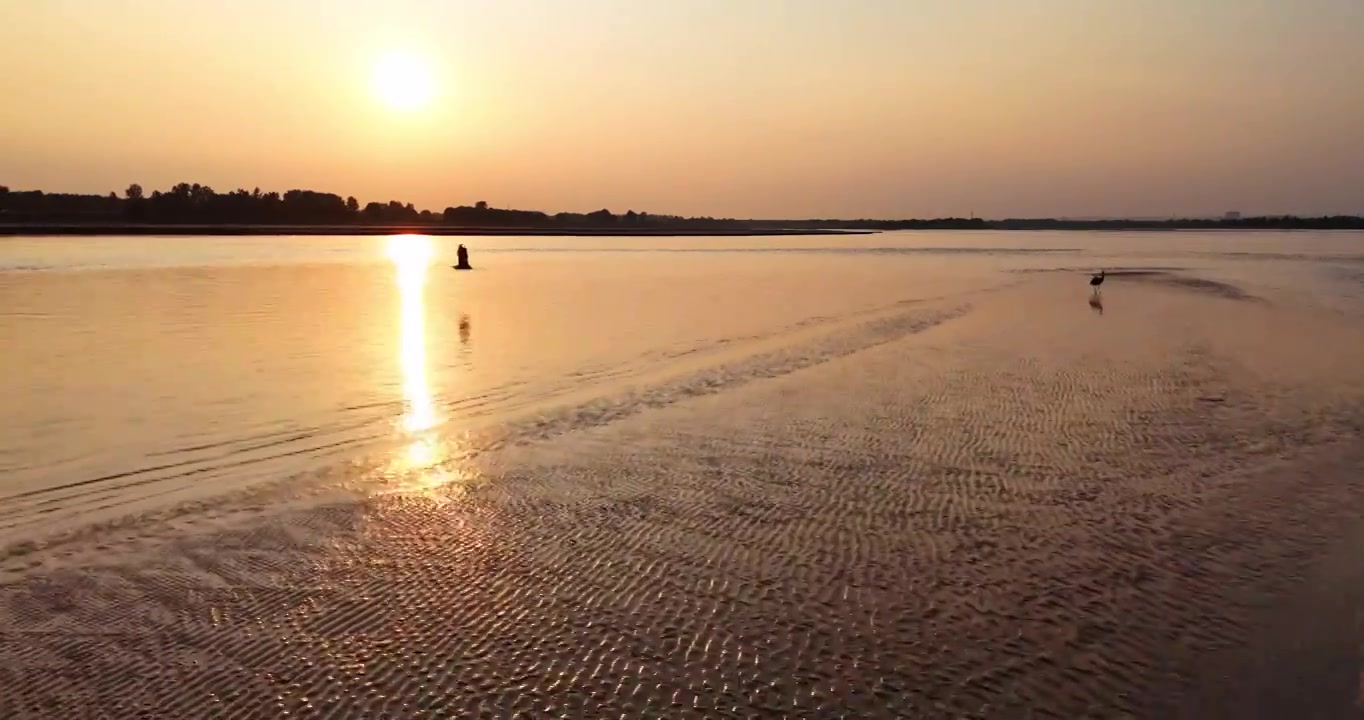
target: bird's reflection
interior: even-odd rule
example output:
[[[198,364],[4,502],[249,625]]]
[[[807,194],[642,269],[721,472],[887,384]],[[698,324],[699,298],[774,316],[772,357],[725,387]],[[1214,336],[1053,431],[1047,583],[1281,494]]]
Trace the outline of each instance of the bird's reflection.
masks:
[[[1089,299],[1088,303],[1091,309],[1098,315],[1103,315],[1104,311],[1102,296],[1098,294],[1092,294]]]
[[[467,350],[470,342],[471,328],[469,315],[466,313],[460,316],[458,327],[460,344]]]

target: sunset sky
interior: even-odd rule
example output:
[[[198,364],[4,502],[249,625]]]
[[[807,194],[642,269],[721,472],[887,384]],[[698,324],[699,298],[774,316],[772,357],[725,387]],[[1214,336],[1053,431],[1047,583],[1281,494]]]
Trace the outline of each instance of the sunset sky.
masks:
[[[1364,213],[1364,1],[1338,0],[519,0],[8,0],[0,31],[0,185],[53,191],[121,193],[130,182],[161,189],[184,179],[226,190],[308,188],[373,200],[400,199],[431,210],[485,199],[495,206],[580,211],[600,208],[741,217],[1134,216],[1244,212]],[[395,52],[429,80],[429,94],[405,106],[374,85],[377,64]]]

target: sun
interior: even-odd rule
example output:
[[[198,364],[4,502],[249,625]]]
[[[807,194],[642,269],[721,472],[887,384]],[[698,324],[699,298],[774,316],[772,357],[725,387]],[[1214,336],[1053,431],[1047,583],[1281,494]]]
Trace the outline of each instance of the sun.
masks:
[[[426,64],[412,54],[404,52],[392,52],[378,58],[373,69],[372,80],[373,90],[377,99],[393,110],[408,111],[421,109],[429,104],[434,93],[433,80]]]

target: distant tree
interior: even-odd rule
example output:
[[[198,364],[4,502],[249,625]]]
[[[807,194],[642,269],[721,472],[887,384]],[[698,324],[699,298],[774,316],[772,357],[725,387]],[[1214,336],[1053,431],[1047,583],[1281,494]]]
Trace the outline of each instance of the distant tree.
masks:
[[[144,192],[142,187],[138,183],[130,184],[125,192],[126,199],[133,201],[138,201],[144,199]]]
[[[196,206],[202,207],[210,204],[216,194],[211,187],[204,185],[200,185],[196,183],[192,187],[191,199]]]
[[[475,209],[481,211],[486,211],[488,208],[488,202],[481,200],[475,203]]]
[[[586,219],[595,224],[605,224],[614,223],[617,219],[615,215],[611,213],[608,209],[603,209],[586,214]]]
[[[353,195],[346,198],[346,208],[348,212],[354,214],[359,211],[359,206],[358,201]]]

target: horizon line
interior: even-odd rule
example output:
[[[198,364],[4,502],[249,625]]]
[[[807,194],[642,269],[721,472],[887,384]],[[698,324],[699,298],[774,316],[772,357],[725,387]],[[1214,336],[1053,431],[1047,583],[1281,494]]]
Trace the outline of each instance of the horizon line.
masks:
[[[1364,218],[1364,211],[1302,214],[1295,212],[1244,212],[1235,210],[1218,212],[1123,215],[1093,215],[1077,214],[984,216],[973,212],[963,215],[882,217],[868,216],[830,216],[782,217],[689,215],[628,209],[623,214],[604,207],[586,211],[563,210],[554,212],[536,209],[499,207],[478,200],[474,204],[448,205],[442,210],[416,209],[414,203],[391,200],[370,200],[361,209],[374,205],[390,207],[397,203],[402,207],[414,209],[417,214],[430,213],[437,216],[449,210],[483,210],[546,215],[550,218],[565,215],[588,215],[605,211],[620,218],[632,213],[653,218],[683,220],[741,222],[860,222],[895,223],[959,221],[1008,222],[1012,221],[1049,222],[1134,222],[1239,221],[1276,219]],[[173,185],[166,191],[155,190],[137,200],[143,200],[172,193],[182,186],[189,189],[207,189],[215,196],[232,196],[239,193],[247,193],[254,198],[298,192],[338,198],[348,202],[356,196],[296,187],[281,191],[263,191],[258,185],[251,190],[240,186],[230,191],[220,193],[207,184],[181,182]],[[107,194],[57,191],[53,192],[38,188],[18,189],[0,184],[0,194],[58,196],[108,200],[115,199],[124,203],[136,200],[127,193],[135,188],[142,190],[140,183],[130,183],[123,196],[112,190]]]

